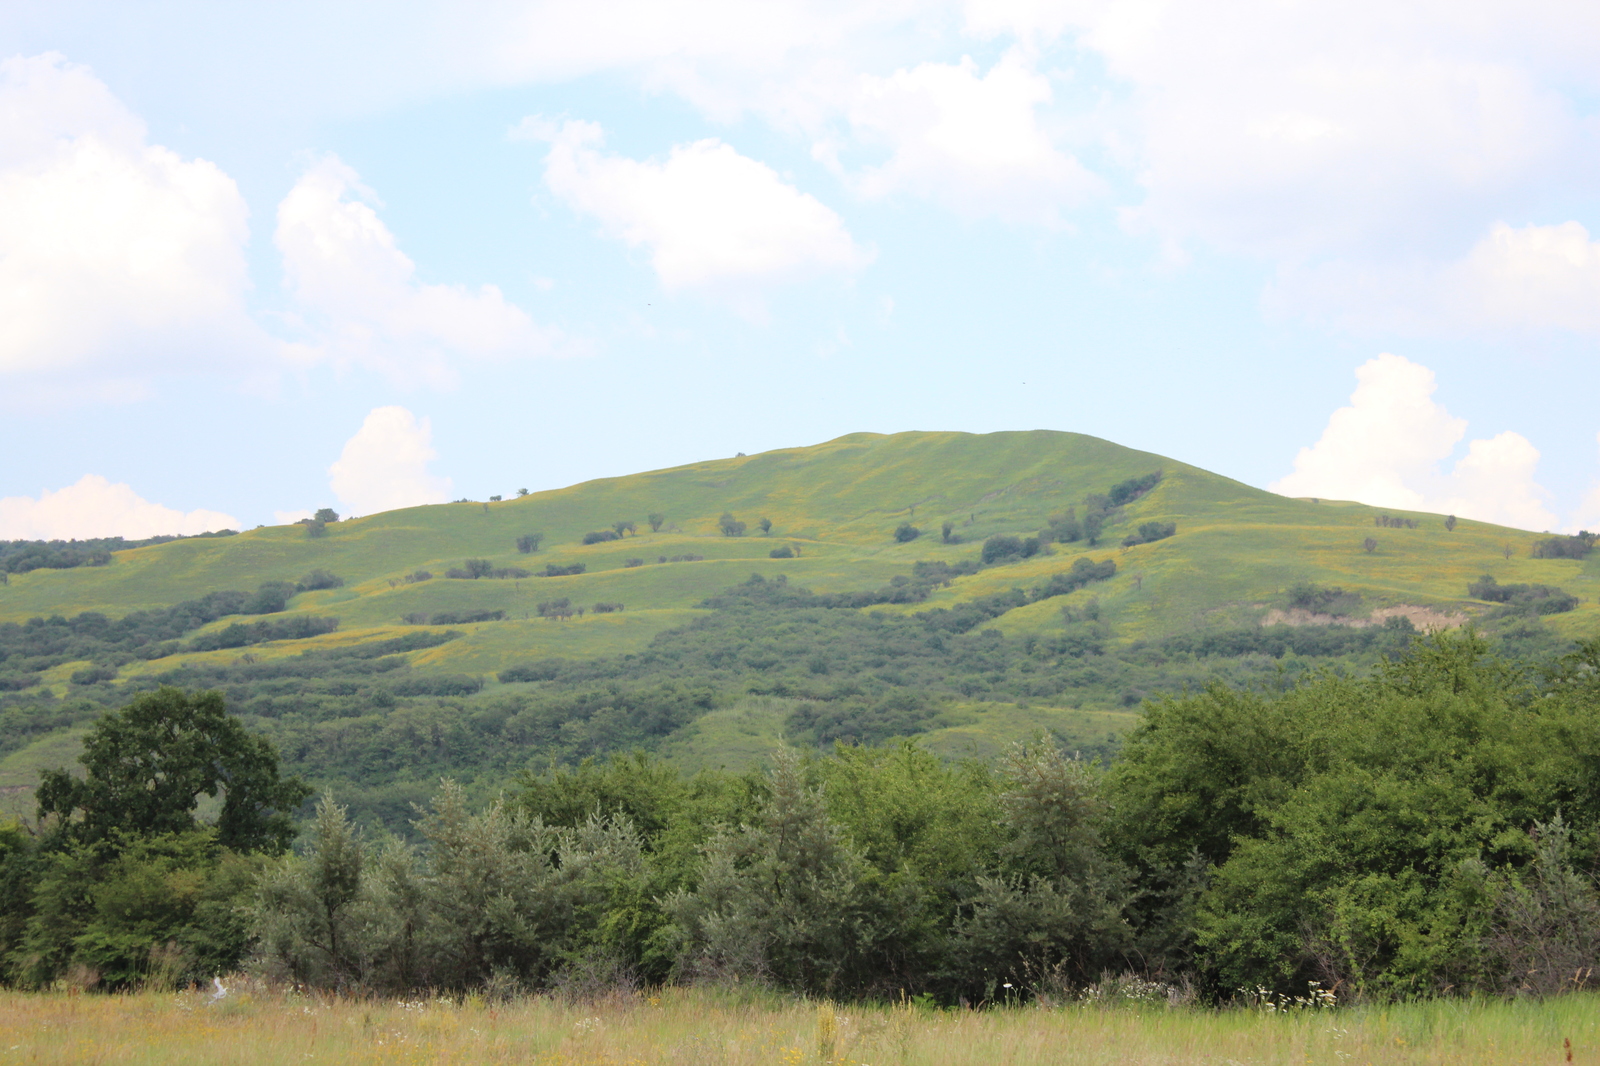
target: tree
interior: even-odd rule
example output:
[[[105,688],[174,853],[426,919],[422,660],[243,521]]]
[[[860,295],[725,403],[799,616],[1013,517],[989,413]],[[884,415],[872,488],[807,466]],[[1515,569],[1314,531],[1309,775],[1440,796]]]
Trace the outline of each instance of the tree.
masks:
[[[307,538],[321,538],[325,533],[325,523],[320,521],[305,520],[303,523],[306,529]]]
[[[718,526],[724,536],[733,537],[743,535],[747,527],[745,523],[739,520],[730,512],[723,512],[718,521]]]
[[[464,570],[469,578],[476,579],[488,576],[494,569],[492,562],[486,559],[467,559],[464,564]]]
[[[946,520],[941,524],[941,537],[943,542],[948,544],[953,542],[954,521]]]
[[[336,523],[340,520],[340,516],[333,509],[324,507],[316,511],[313,517],[313,521],[321,523]]]
[[[625,534],[636,534],[637,528],[635,523],[630,520],[621,520],[613,523],[612,528],[620,540]]]
[[[189,693],[169,685],[140,696],[123,709],[104,715],[89,731],[80,760],[87,773],[81,781],[64,768],[44,771],[37,793],[39,818],[57,814],[73,834],[91,842],[106,839],[118,831],[137,834],[180,833],[199,828],[195,813],[201,794],[224,799],[216,823],[219,843],[234,850],[282,852],[295,836],[290,815],[313,791],[297,778],[280,778],[278,756],[266,739],[252,734],[227,713],[221,692]]]
[[[764,535],[770,535],[773,525],[772,521],[767,517],[764,516],[759,519],[758,524]]]
[[[523,535],[516,540],[517,548],[520,553],[527,554],[537,552],[545,536],[543,532]]]
[[[647,521],[653,533],[659,532],[666,519],[666,514],[658,512],[653,512],[647,515]]]
[[[1446,517],[1444,524],[1445,527],[1448,532],[1453,532],[1458,523],[1457,517],[1453,514]]]
[[[1364,539],[1362,543],[1363,550],[1369,554],[1373,553],[1378,547],[1378,540],[1369,536]]]
[[[518,488],[516,495],[520,498],[529,495],[529,490],[526,488]]]
[[[913,526],[908,521],[899,525],[894,532],[894,539],[899,543],[907,543],[916,539],[921,535],[921,530]]]

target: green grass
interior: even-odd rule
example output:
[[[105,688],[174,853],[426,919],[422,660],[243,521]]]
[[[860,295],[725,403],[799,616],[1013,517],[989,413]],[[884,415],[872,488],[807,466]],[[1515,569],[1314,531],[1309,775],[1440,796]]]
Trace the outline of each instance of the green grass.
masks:
[[[263,528],[228,538],[195,539],[121,552],[108,567],[17,574],[0,591],[0,622],[92,610],[112,615],[172,604],[221,588],[245,589],[325,568],[346,579],[346,587],[296,596],[289,611],[339,617],[342,629],[328,637],[255,646],[247,652],[263,659],[412,632],[405,615],[500,609],[508,621],[457,626],[463,639],[409,656],[415,669],[492,677],[509,664],[552,656],[585,657],[639,652],[661,631],[686,623],[703,598],[759,572],[825,593],[879,587],[920,560],[967,561],[992,533],[1032,534],[1056,514],[1123,479],[1161,469],[1164,480],[1106,531],[1104,546],[1058,545],[1052,553],[957,580],[922,604],[874,609],[908,614],[1042,581],[1083,555],[1117,560],[1118,574],[1109,581],[1012,611],[991,624],[1009,636],[1061,632],[1061,607],[1097,599],[1115,640],[1126,642],[1205,628],[1254,624],[1297,581],[1336,585],[1361,593],[1365,608],[1416,604],[1449,613],[1485,611],[1467,598],[1466,585],[1480,575],[1561,586],[1582,599],[1579,609],[1545,621],[1566,637],[1600,633],[1600,555],[1585,561],[1531,559],[1538,535],[1466,520],[1447,533],[1440,516],[1413,513],[1418,529],[1377,528],[1374,508],[1346,502],[1287,499],[1173,460],[1083,435],[1037,431],[980,435],[949,433],[855,434],[828,443],[595,481],[503,502],[418,507],[340,522],[314,540],[299,526]],[[927,741],[955,750],[989,751],[997,741],[1040,726],[1091,737],[1124,729],[1082,717],[1090,712],[1121,713],[1110,707],[991,710],[935,731]],[[733,756],[779,734],[742,712],[708,722],[678,747],[690,762]],[[588,573],[561,578],[401,581],[418,568],[440,575],[469,557],[532,570],[583,561]],[[587,608],[600,601],[625,603],[625,612],[552,623],[536,617],[537,603],[562,597]],[[163,672],[187,661],[233,661],[244,653],[233,649],[127,664],[123,677]],[[1175,538],[1127,549],[1117,546],[1123,534],[1147,519],[1177,522]],[[608,545],[581,546],[582,534],[630,519],[646,532]],[[67,695],[74,663],[50,669],[44,680],[57,695]],[[729,510],[751,526],[744,537],[723,537],[715,524]],[[526,556],[514,550],[518,535],[544,532],[545,550]],[[915,542],[896,544],[892,530],[908,520],[925,531]],[[948,519],[962,543],[941,544],[938,529]],[[799,549],[798,559],[769,559],[777,544]],[[648,532],[647,513],[667,514],[661,533]],[[775,524],[772,536],[761,536],[755,522],[765,515]],[[659,557],[702,555],[702,561],[659,564]]]
[[[1029,1066],[1040,1062],[1080,1066],[1210,1064],[1423,1066],[1600,1062],[1600,1001],[1586,992],[1543,1001],[1447,1000],[1283,1014],[1156,1005],[1115,1008],[1079,1005],[956,1011],[820,1003],[744,989],[671,988],[647,995],[616,994],[582,1003],[543,997],[492,1003],[480,995],[401,1002],[300,996],[230,978],[230,996],[212,1006],[206,993],[98,995],[0,993],[0,1053],[9,1061],[50,1064],[230,1064],[254,1066],[316,1062],[408,1064],[533,1063],[543,1066],[639,1066],[702,1063],[720,1066]]]

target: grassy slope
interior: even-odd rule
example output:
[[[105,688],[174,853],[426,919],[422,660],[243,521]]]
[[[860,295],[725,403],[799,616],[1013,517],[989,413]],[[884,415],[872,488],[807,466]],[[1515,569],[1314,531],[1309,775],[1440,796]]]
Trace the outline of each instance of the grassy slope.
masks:
[[[408,612],[502,609],[518,622],[467,626],[468,639],[417,655],[418,667],[486,673],[518,660],[545,655],[591,655],[636,650],[708,594],[754,573],[779,574],[821,592],[875,587],[919,559],[971,559],[985,536],[1035,531],[1053,514],[1124,478],[1162,468],[1164,481],[1106,533],[1110,546],[1142,519],[1176,520],[1178,537],[1129,550],[1105,545],[1090,555],[1117,557],[1119,576],[1095,589],[1120,637],[1132,640],[1249,618],[1288,585],[1301,579],[1358,589],[1372,606],[1402,603],[1460,607],[1469,581],[1487,571],[1507,581],[1540,581],[1563,586],[1587,601],[1576,612],[1549,620],[1563,631],[1587,633],[1600,628],[1600,561],[1531,560],[1527,550],[1537,535],[1468,521],[1446,533],[1438,516],[1417,515],[1421,529],[1374,528],[1375,509],[1356,504],[1286,499],[1159,456],[1076,434],[1039,431],[980,435],[952,433],[856,434],[823,444],[601,480],[494,504],[451,504],[405,509],[338,524],[323,539],[308,539],[300,526],[265,528],[224,539],[191,540],[121,552],[111,567],[19,574],[0,590],[0,621],[94,609],[115,616],[140,608],[168,605],[215,588],[243,588],[325,567],[347,579],[346,588],[297,596],[290,610],[341,618],[340,641],[389,635]],[[1067,544],[1053,554],[959,580],[916,611],[1039,581],[1089,549]],[[587,563],[586,575],[550,579],[390,583],[421,567],[438,574],[469,557],[489,558],[500,566]],[[563,596],[580,603],[623,601],[627,613],[551,624],[532,617],[538,601]],[[624,518],[643,522],[651,510],[669,516],[664,532],[583,548],[582,533]],[[997,623],[1004,632],[1046,632],[1059,626],[1059,598],[1014,611]],[[752,526],[743,538],[720,537],[715,520],[730,510]],[[547,548],[530,557],[514,551],[518,534],[545,532]],[[911,544],[894,544],[891,530],[908,519],[927,532]],[[961,545],[941,545],[936,531],[943,520],[955,520]],[[780,543],[797,546],[802,557],[775,561],[767,553]],[[703,562],[657,564],[659,556],[703,554]],[[295,653],[303,643],[257,648],[262,655]],[[754,529],[761,515],[775,523],[771,538]],[[1368,535],[1380,542],[1370,555],[1360,545]]]
[[[978,435],[955,433],[854,434],[824,444],[605,479],[507,501],[417,507],[339,523],[315,540],[297,526],[258,529],[232,538],[182,541],[119,553],[111,567],[19,574],[0,590],[0,622],[95,609],[111,615],[171,604],[220,588],[251,589],[266,580],[292,580],[318,566],[346,578],[345,588],[299,595],[290,611],[338,616],[343,628],[333,636],[253,647],[260,657],[297,654],[306,647],[378,639],[409,631],[398,620],[412,612],[500,608],[510,621],[460,626],[464,639],[411,655],[416,670],[491,675],[508,664],[549,656],[587,656],[638,651],[662,630],[685,623],[703,597],[759,571],[825,592],[878,587],[919,559],[970,560],[990,534],[1031,534],[1054,514],[1123,479],[1162,469],[1166,476],[1153,492],[1132,504],[1098,549],[1062,544],[1051,554],[958,580],[924,604],[880,609],[910,613],[1040,581],[1084,554],[1118,559],[1118,576],[1084,591],[1017,609],[993,623],[1010,635],[1059,631],[1063,604],[1096,596],[1119,639],[1150,638],[1207,626],[1248,624],[1289,585],[1301,579],[1358,590],[1369,608],[1403,603],[1472,610],[1465,586],[1479,575],[1560,585],[1585,600],[1577,611],[1547,620],[1569,636],[1600,632],[1600,554],[1586,562],[1530,559],[1534,534],[1468,521],[1447,533],[1439,516],[1416,514],[1418,529],[1375,528],[1377,509],[1351,503],[1287,499],[1166,458],[1079,434],[1036,431]],[[1090,745],[1133,723],[1125,711],[991,705],[970,710],[924,738],[949,754],[991,752],[998,743],[1045,726]],[[688,765],[747,764],[781,735],[783,707],[758,701],[709,716],[668,747]],[[440,574],[471,556],[532,569],[583,561],[589,572],[575,577],[397,583],[417,568]],[[620,600],[626,612],[555,623],[536,618],[537,602],[565,595],[580,604]],[[1139,521],[1177,521],[1177,537],[1127,550],[1115,546]],[[647,531],[621,542],[582,547],[581,535],[627,518]],[[229,650],[129,664],[122,676],[170,669],[186,659],[236,658]],[[15,753],[14,776],[73,738],[50,737],[36,750]],[[716,519],[729,510],[751,526],[743,538],[720,536]],[[531,557],[514,551],[518,535],[543,531],[546,548]],[[926,532],[911,544],[895,544],[891,531],[908,520]],[[57,694],[67,694],[72,663],[45,677]],[[644,517],[655,510],[669,516],[662,533],[649,533]],[[800,558],[774,561],[767,553],[782,543],[799,549]],[[937,530],[952,520],[962,544],[942,545]],[[658,557],[704,555],[703,561],[658,564]],[[762,515],[775,523],[770,538],[755,527]],[[1380,543],[1370,555],[1361,546],[1368,535]]]

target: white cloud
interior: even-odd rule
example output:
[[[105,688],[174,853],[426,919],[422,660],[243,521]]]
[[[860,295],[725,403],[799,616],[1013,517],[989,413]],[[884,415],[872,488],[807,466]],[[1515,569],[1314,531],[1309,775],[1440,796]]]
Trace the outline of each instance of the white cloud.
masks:
[[[1113,78],[1127,87],[1127,110],[1118,114],[1119,133],[1130,145],[1128,157],[1147,193],[1139,220],[1171,239],[1199,239],[1225,249],[1276,258],[1433,252],[1461,244],[1510,207],[1524,203],[1534,186],[1577,162],[1579,146],[1594,141],[1546,59],[1571,44],[1556,39],[1599,29],[1596,18],[1569,4],[1558,17],[1528,19],[1526,5],[1497,2],[1456,5],[1358,0],[1335,6],[1249,0],[1220,6],[1164,0],[1116,0],[1098,5],[1059,5],[1021,17],[1022,26],[1076,25],[1080,42],[1100,54]]]
[[[1358,331],[1393,330],[1412,334],[1481,336],[1485,331],[1524,332],[1559,330],[1600,337],[1600,246],[1581,223],[1571,221],[1561,224],[1514,227],[1499,221],[1461,258],[1451,261],[1429,260],[1362,264],[1340,261],[1283,269],[1268,292],[1266,304],[1273,311],[1300,313]]]
[[[245,314],[247,209],[235,183],[213,164],[146,143],[144,127],[89,70],[54,55],[0,60],[0,323],[0,374],[37,384],[86,379],[104,394],[122,390],[126,381],[175,364],[210,365],[224,352],[256,354],[268,343]]]
[[[853,241],[838,214],[786,182],[768,166],[745,156],[715,138],[674,147],[664,161],[638,161],[602,151],[603,133],[593,122],[567,121],[558,127],[532,118],[520,127],[521,134],[551,141],[544,175],[549,188],[573,209],[596,218],[606,233],[633,248],[646,247],[664,288],[748,293],[752,287],[827,272],[852,275],[873,258]]]
[[[889,146],[892,156],[882,165],[869,167],[853,180],[857,190],[871,198],[903,191],[930,199],[966,216],[993,215],[1012,221],[1057,223],[1059,205],[1080,203],[1102,185],[1072,157],[1057,149],[1039,122],[1035,109],[1052,101],[1050,80],[1034,70],[1023,50],[1015,47],[982,76],[970,56],[955,64],[926,63],[882,77],[862,75],[848,118],[858,137]]]
[[[72,485],[55,491],[44,490],[37,499],[25,496],[0,498],[0,539],[77,539],[118,536],[131,539],[239,528],[239,520],[230,515],[203,509],[183,512],[141,499],[128,484],[110,482],[104,476],[89,474]]]
[[[277,510],[273,511],[275,524],[280,525],[294,524],[304,519],[311,519],[315,513],[309,509],[299,509],[297,510]]]
[[[448,500],[451,480],[431,474],[427,465],[438,456],[431,444],[431,426],[427,418],[418,419],[405,407],[388,406],[372,409],[358,432],[346,444],[339,459],[329,467],[330,486],[347,512],[363,515]]]
[[[1357,369],[1358,385],[1348,406],[1335,410],[1317,443],[1298,452],[1292,473],[1270,486],[1272,491],[1291,496],[1355,500],[1375,506],[1446,513],[1528,529],[1553,529],[1557,522],[1544,503],[1547,493],[1533,480],[1540,452],[1520,434],[1507,431],[1486,440],[1475,440],[1447,475],[1440,468],[1466,434],[1467,422],[1452,416],[1431,397],[1437,386],[1432,370],[1386,352]]]
[[[450,383],[452,356],[499,357],[549,354],[557,347],[558,335],[535,325],[525,312],[505,300],[497,286],[484,285],[473,291],[462,285],[427,284],[417,280],[415,263],[398,248],[393,235],[362,196],[372,198],[354,171],[331,155],[310,167],[279,206],[276,243],[282,253],[287,286],[314,337],[307,350],[310,355],[376,369],[402,380]]]

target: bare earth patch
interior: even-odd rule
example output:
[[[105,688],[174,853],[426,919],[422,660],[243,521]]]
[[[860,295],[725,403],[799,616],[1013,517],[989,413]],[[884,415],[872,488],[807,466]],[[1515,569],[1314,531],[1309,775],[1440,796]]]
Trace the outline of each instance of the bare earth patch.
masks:
[[[1448,612],[1423,606],[1403,604],[1374,610],[1367,619],[1344,617],[1317,613],[1298,608],[1288,610],[1272,609],[1262,618],[1261,625],[1319,626],[1342,625],[1358,628],[1383,625],[1390,617],[1405,617],[1419,630],[1428,631],[1456,628],[1466,624],[1469,619],[1465,611]]]

